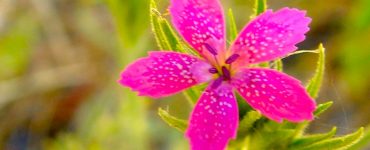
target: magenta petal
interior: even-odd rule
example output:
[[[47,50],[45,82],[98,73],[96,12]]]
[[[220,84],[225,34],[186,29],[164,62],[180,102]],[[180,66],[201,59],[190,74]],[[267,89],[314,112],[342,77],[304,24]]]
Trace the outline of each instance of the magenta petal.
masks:
[[[188,128],[186,134],[189,139],[191,144],[192,150],[221,150],[225,149],[230,138],[235,138],[237,129],[238,121],[238,108],[234,94],[233,94],[231,86],[223,84],[219,87],[215,89],[210,86],[206,89],[200,98],[193,111],[190,119],[190,123]]]
[[[202,66],[198,64],[208,64],[205,62],[195,57],[189,55],[173,52],[151,52],[148,57],[142,58],[129,65],[126,69],[122,72],[120,81],[119,81],[122,85],[130,87],[133,90],[139,92],[139,95],[149,96],[155,98],[166,96],[173,94],[199,83],[207,81],[204,76],[202,81],[198,81],[196,76],[193,74],[191,70],[197,70],[192,67]],[[201,75],[206,76],[206,73]]]
[[[239,53],[245,57],[248,56],[248,57],[244,59],[251,63],[257,63],[272,60],[279,57],[282,57],[293,51],[297,49],[295,45],[305,39],[305,33],[310,30],[308,26],[312,19],[305,17],[306,13],[305,11],[301,11],[297,9],[284,8],[276,12],[269,10],[265,12],[250,22],[243,30],[234,43],[231,49],[236,53]]]
[[[306,120],[313,120],[313,112],[316,106],[314,100],[310,98],[304,87],[302,87],[299,81],[285,74],[269,69],[244,69],[235,76],[232,80],[232,85],[237,89],[241,96],[245,98],[248,103],[255,109],[259,111],[264,115],[269,118],[278,122],[280,122],[284,119],[294,122],[300,122]]]
[[[225,33],[224,16],[222,8],[218,0],[171,0],[170,12],[172,16],[172,21],[174,25],[179,32],[189,44],[203,56],[208,58],[212,55],[205,45],[206,42],[217,51],[224,50],[225,48]]]

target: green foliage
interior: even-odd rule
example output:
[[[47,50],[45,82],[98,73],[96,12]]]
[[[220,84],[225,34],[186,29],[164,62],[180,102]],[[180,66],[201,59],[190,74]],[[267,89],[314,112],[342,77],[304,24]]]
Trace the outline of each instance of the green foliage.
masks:
[[[314,115],[317,116],[318,116],[325,111],[330,107],[331,107],[333,103],[334,102],[330,101],[323,104],[319,104],[314,112]]]
[[[300,148],[300,150],[333,150],[342,149],[346,149],[357,142],[362,138],[363,134],[363,128],[360,128],[359,130],[351,134],[345,135],[347,136],[338,137],[330,139],[326,139],[316,143],[308,145],[305,147]]]
[[[238,132],[238,137],[243,137],[249,132],[253,129],[254,122],[255,123],[257,123],[255,122],[263,116],[258,112],[253,110],[252,110],[250,111],[243,117],[239,123]]]
[[[367,130],[365,131],[363,136],[359,141],[355,143],[347,149],[350,150],[359,150],[363,149],[367,146],[369,145],[370,141],[370,126],[367,126],[365,129]]]
[[[258,150],[279,149],[286,149],[288,145],[293,137],[295,133],[294,129],[284,127],[283,125],[269,120],[259,120],[261,121],[257,122],[256,126],[252,133],[246,136],[250,139],[249,140],[248,145],[244,145],[243,148],[248,149]]]
[[[267,4],[266,0],[255,0],[255,14],[256,16],[262,13],[266,10],[267,6]]]
[[[239,144],[239,145],[234,142],[232,145],[235,148],[259,150],[275,149],[288,150],[327,150],[346,149],[357,142],[362,138],[363,132],[363,128],[361,128],[357,131],[351,134],[346,135],[341,137],[333,137],[337,131],[335,126],[330,132],[321,134],[306,135],[295,137],[296,131],[292,128],[270,121],[265,121],[262,126],[255,125],[255,129],[250,133],[243,138],[246,140],[239,140],[244,142],[244,144]]]
[[[325,65],[325,49],[322,44],[320,44],[318,49],[319,53],[319,57],[316,70],[314,75],[310,81],[308,83],[306,88],[308,93],[309,93],[311,97],[316,98],[318,95],[320,88],[321,87],[324,75]]]
[[[310,145],[321,141],[324,140],[328,139],[332,137],[336,134],[336,127],[333,127],[332,130],[327,133],[311,135],[302,136],[302,137],[294,139],[289,146],[289,149],[293,150],[302,148]]]
[[[270,63],[268,62],[264,62],[257,65],[260,67],[265,68],[269,68],[270,67]]]
[[[291,53],[286,56],[287,57],[294,55],[306,53],[319,53],[319,49],[315,50],[298,50]]]
[[[232,9],[229,9],[228,12],[228,18],[227,22],[228,28],[227,27],[228,31],[227,33],[229,36],[229,42],[233,42],[237,36],[238,33],[234,17]]]
[[[190,103],[193,107],[197,101],[197,100],[201,94],[201,91],[200,90],[196,90],[197,88],[195,87],[191,87],[193,88],[190,88],[184,91],[183,93],[186,98]]]
[[[273,69],[277,70],[281,72],[283,71],[283,63],[281,59],[278,59],[273,62],[274,66]]]
[[[159,107],[158,112],[159,116],[161,117],[163,121],[164,121],[170,126],[180,131],[180,132],[184,132],[186,129],[188,125],[186,120],[182,120],[170,115],[168,112],[160,108]]]
[[[202,93],[202,91],[206,88],[204,87],[208,85],[207,84],[203,84],[201,85],[195,86],[188,89],[183,92],[183,93],[190,103],[193,105],[196,103]]]
[[[177,44],[179,43],[179,39],[176,35],[175,33],[170,26],[168,22],[165,18],[163,18],[161,14],[158,10],[156,4],[154,0],[151,0],[150,3],[150,14],[152,30],[154,32],[156,40],[158,45],[161,50],[173,50],[177,49]]]

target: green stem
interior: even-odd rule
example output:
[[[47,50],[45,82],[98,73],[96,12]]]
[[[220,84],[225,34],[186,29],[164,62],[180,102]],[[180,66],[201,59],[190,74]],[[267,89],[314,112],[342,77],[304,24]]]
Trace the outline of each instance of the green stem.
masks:
[[[262,13],[266,10],[267,6],[266,0],[255,0],[255,15],[257,16]]]

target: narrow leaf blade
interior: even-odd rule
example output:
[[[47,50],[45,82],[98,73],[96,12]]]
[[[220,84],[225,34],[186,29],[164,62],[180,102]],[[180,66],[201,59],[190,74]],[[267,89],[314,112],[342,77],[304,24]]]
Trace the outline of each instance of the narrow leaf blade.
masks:
[[[300,149],[302,150],[332,150],[341,149],[345,149],[351,146],[356,143],[363,137],[364,130],[365,129],[361,128],[359,130],[351,134],[349,134],[345,136],[329,139],[321,141],[303,148]]]
[[[229,9],[228,12],[228,27],[229,41],[232,42],[234,41],[237,36],[238,33],[236,25],[235,20],[232,9]]]
[[[239,124],[238,131],[238,136],[241,137],[245,136],[252,128],[254,123],[263,116],[258,112],[253,110],[252,110],[248,112],[243,118],[240,122]]]
[[[177,49],[177,45],[178,45],[180,41],[179,38],[172,28],[169,23],[165,18],[161,17],[160,20],[162,30],[164,35],[167,40],[170,47],[171,48],[167,50],[179,50]]]
[[[257,16],[262,13],[266,10],[267,6],[266,0],[255,0],[255,15]]]
[[[332,106],[333,102],[331,101],[321,104],[319,104],[314,112],[314,115],[317,116],[318,116],[325,111],[330,107]]]
[[[184,91],[183,93],[185,96],[193,106],[198,100],[204,90],[207,86],[207,84],[202,84],[200,85],[194,86]]]
[[[161,50],[167,49],[167,51],[170,47],[170,46],[167,40],[164,35],[161,25],[160,20],[160,13],[157,9],[157,8],[156,4],[154,0],[151,0],[150,3],[150,17],[152,30],[154,34],[156,41],[156,42],[158,46]]]
[[[164,122],[165,122],[170,126],[180,131],[180,132],[184,132],[187,128],[188,124],[186,120],[179,119],[173,116],[172,116],[166,111],[160,108],[158,110],[158,114]]]
[[[348,150],[360,150],[368,148],[368,147],[370,144],[370,126],[368,126],[365,128],[365,132],[363,138],[362,138],[356,143],[348,148]]]
[[[155,0],[151,0],[150,3],[150,15],[152,30],[155,36],[156,41],[158,45],[161,50],[178,50],[178,44],[180,43],[180,39],[174,31],[170,24],[168,22],[157,9],[156,5]]]
[[[322,134],[318,134],[310,135],[295,139],[289,146],[289,149],[293,150],[301,148],[305,146],[307,146],[326,139],[333,137],[336,133],[336,127],[333,127],[332,130],[327,133]]]
[[[273,62],[274,66],[273,69],[277,70],[278,71],[283,72],[283,64],[281,59],[278,59]]]
[[[318,49],[319,53],[319,57],[316,70],[314,75],[308,83],[306,87],[307,91],[310,95],[311,97],[316,98],[317,98],[320,88],[322,84],[324,74],[325,66],[325,49],[321,43]]]
[[[194,87],[192,88],[190,88],[184,91],[183,93],[188,100],[192,105],[196,105],[194,104],[196,103],[198,98],[199,98],[200,94],[196,88]]]

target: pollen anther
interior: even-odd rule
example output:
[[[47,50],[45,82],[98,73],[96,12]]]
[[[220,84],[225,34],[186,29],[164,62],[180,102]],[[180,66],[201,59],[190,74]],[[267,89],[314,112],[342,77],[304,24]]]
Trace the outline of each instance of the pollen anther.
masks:
[[[229,70],[224,66],[222,66],[222,71],[224,79],[224,80],[228,80],[231,79],[231,75]]]
[[[207,43],[204,43],[204,45],[209,52],[214,55],[217,55],[217,53],[216,49]]]
[[[210,73],[214,74],[218,73],[218,70],[215,68],[210,68],[209,71]]]
[[[232,55],[226,59],[225,63],[227,64],[231,64],[232,63],[238,59],[240,55],[238,54],[234,54]]]

